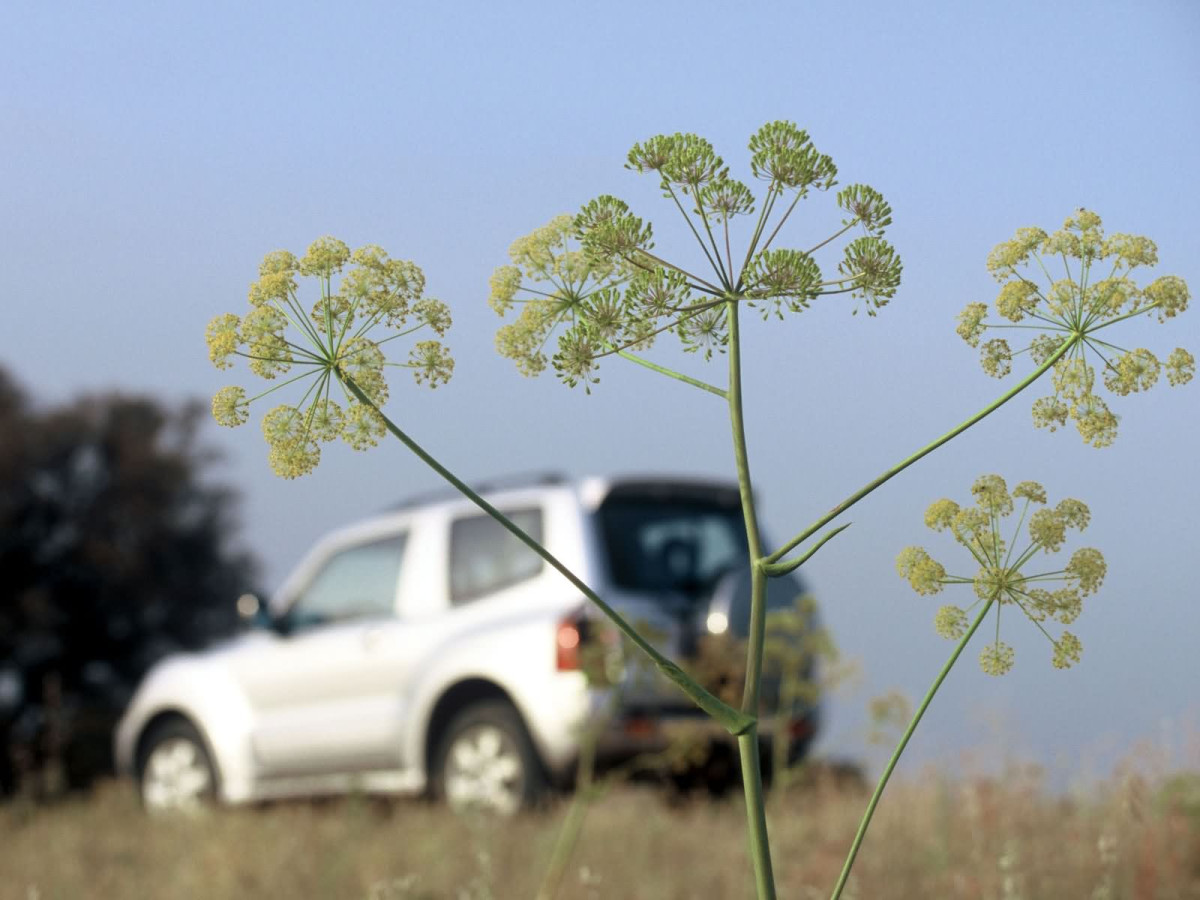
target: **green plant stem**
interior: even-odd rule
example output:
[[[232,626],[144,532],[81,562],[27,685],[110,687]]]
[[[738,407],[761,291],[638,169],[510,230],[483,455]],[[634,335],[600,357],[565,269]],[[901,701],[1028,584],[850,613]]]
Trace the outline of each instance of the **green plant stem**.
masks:
[[[769,577],[777,577],[788,574],[801,566],[825,544],[839,533],[853,524],[849,522],[829,531],[819,539],[820,540],[800,556],[786,561],[775,563],[763,563],[762,570]]]
[[[898,744],[878,782],[866,809],[845,861],[842,871],[831,896],[831,900],[840,898],[880,798],[901,756],[933,698],[995,602],[992,598],[986,603],[956,647],[929,689]]]
[[[825,525],[908,467],[994,412],[1042,376],[1065,354],[1082,339],[1077,335],[1065,341],[1047,360],[1013,388],[974,415],[931,443],[927,445],[884,473],[844,500],[778,549],[766,557],[764,561],[769,564],[777,563],[785,555]]]
[[[663,184],[667,189],[671,198],[684,218],[713,269],[718,275],[724,289],[728,290],[729,286],[725,274],[718,262],[714,260],[690,217],[685,210],[669,181],[664,178]]]
[[[740,496],[747,536],[752,581],[751,607],[742,713],[754,721],[758,713],[766,622],[766,576],[761,567],[761,541],[758,529],[745,435],[742,394],[738,300],[730,299],[727,306],[729,334],[729,381],[728,400]],[[757,727],[753,726],[738,737],[738,744],[756,889],[759,900],[773,900],[775,893],[762,785]]]
[[[747,810],[749,849],[753,865],[757,900],[775,900],[776,896],[765,810],[764,794],[760,768],[760,749],[756,724],[747,732],[737,737],[742,778]]]
[[[637,356],[624,350],[620,350],[617,355],[651,370],[706,391],[724,399],[728,397],[726,391],[702,381]]]
[[[590,805],[601,791],[593,782],[595,749],[598,736],[596,728],[589,726],[583,742],[579,764],[576,789],[563,824],[559,831],[547,870],[535,896],[535,900],[552,900],[557,894],[568,864],[577,844]]]

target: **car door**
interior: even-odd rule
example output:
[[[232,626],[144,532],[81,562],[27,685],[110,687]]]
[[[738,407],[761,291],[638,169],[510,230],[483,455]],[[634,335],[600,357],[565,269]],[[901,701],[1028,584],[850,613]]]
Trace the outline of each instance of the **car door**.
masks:
[[[396,767],[399,753],[401,716],[396,697],[407,667],[403,624],[396,619],[397,594],[409,541],[406,532],[361,540],[335,550],[323,561],[283,615],[276,637],[254,654],[243,657],[236,666],[236,675],[253,709],[255,723],[250,737],[260,776],[339,773]]]

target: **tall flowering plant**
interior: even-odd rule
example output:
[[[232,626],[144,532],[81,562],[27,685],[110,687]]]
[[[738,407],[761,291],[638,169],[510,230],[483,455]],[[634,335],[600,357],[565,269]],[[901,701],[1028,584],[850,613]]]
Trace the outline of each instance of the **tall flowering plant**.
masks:
[[[1186,283],[1172,275],[1139,284],[1137,276],[1157,263],[1156,246],[1146,237],[1104,233],[1099,216],[1079,209],[1055,233],[1027,227],[994,249],[987,264],[1002,286],[993,306],[972,302],[958,318],[958,335],[980,351],[986,373],[1004,379],[1027,359],[1028,371],[997,399],[872,479],[778,547],[765,547],[759,532],[745,430],[742,379],[744,313],[785,323],[816,304],[835,303],[873,318],[896,296],[903,265],[885,236],[893,211],[878,190],[856,183],[834,192],[840,219],[808,246],[779,246],[777,240],[803,200],[835,189],[839,170],[804,131],[784,120],[762,126],[749,140],[749,171],[760,192],[737,178],[709,142],[693,134],[659,135],[632,146],[626,168],[656,179],[664,198],[685,221],[699,251],[688,261],[655,248],[652,226],[616,196],[603,195],[517,240],[491,279],[489,305],[505,320],[496,336],[497,350],[527,376],[552,369],[566,385],[595,389],[603,361],[617,357],[716,397],[728,418],[752,569],[751,617],[740,703],[725,702],[694,680],[548,551],[437,461],[382,410],[388,397],[387,368],[409,368],[417,383],[434,387],[449,379],[454,363],[440,340],[451,320],[444,304],[425,297],[421,271],[371,246],[353,252],[332,237],[318,240],[300,260],[283,251],[268,255],[250,292],[248,314],[218,316],[208,327],[209,356],[222,369],[239,357],[269,382],[299,371],[252,396],[239,386],[225,387],[214,398],[214,416],[225,426],[245,423],[250,403],[281,388],[308,384],[297,403],[276,405],[262,419],[272,468],[285,478],[308,474],[319,462],[321,445],[339,436],[356,450],[375,445],[387,431],[544,559],[603,611],[657,668],[736,739],[740,754],[755,888],[760,899],[776,896],[759,764],[760,691],[768,642],[766,583],[798,568],[850,523],[825,529],[861,499],[1049,374],[1051,392],[1033,403],[1034,425],[1054,430],[1072,421],[1086,443],[1101,448],[1116,439],[1117,421],[1097,387],[1121,397],[1146,390],[1161,378],[1180,386],[1193,378],[1196,361],[1183,347],[1161,359],[1147,349],[1119,345],[1115,325],[1143,316],[1168,323],[1186,310],[1190,298]],[[966,606],[945,605],[935,615],[936,630],[957,643],[902,737],[867,807],[832,896],[842,895],[864,835],[892,770],[941,684],[989,614],[997,627],[979,657],[984,670],[997,676],[1011,669],[1016,650],[1000,639],[1000,618],[1019,613],[1050,641],[1052,663],[1061,669],[1080,660],[1081,644],[1071,632],[1047,627],[1072,624],[1107,572],[1104,557],[1095,549],[1079,548],[1057,569],[1038,566],[1091,518],[1085,504],[1068,498],[1051,507],[1040,484],[1020,481],[1011,491],[999,475],[985,475],[972,486],[973,506],[940,499],[926,511],[925,524],[952,537],[972,559],[955,575],[920,547],[906,548],[896,562],[899,571],[921,595],[969,585],[976,599]],[[724,378],[679,371],[647,356],[667,336],[705,363],[724,356]],[[385,343],[432,332],[414,341],[404,362],[388,362]],[[302,276],[318,282],[312,307],[299,295]],[[1017,525],[1005,530],[1019,503]]]

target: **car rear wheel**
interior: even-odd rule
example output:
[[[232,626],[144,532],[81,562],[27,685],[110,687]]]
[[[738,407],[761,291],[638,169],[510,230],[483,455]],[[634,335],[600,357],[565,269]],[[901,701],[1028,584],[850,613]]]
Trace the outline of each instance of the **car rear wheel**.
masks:
[[[516,710],[509,704],[497,701],[487,701],[467,707],[452,719],[440,739],[432,771],[432,791],[435,797],[443,799],[456,811],[480,811],[503,815],[511,815],[536,803],[546,788],[546,780],[537,754]]]
[[[158,726],[147,736],[139,764],[139,791],[144,807],[150,812],[196,812],[212,802],[216,795],[216,780],[215,771],[201,737],[194,727],[182,720],[172,720]]]

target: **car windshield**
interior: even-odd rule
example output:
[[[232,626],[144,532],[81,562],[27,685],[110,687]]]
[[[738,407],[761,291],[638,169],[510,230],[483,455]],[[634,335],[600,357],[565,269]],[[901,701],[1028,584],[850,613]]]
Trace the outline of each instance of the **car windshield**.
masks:
[[[746,535],[741,510],[718,499],[609,496],[596,513],[612,579],[617,587],[639,591],[677,590],[694,596],[708,589],[726,572],[745,563],[748,556]]]

